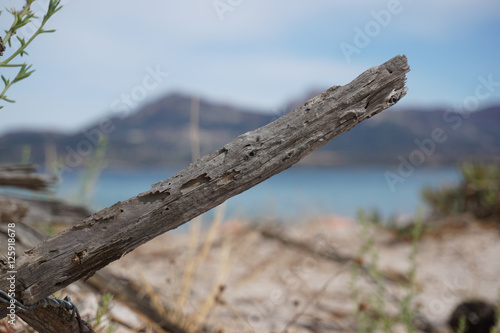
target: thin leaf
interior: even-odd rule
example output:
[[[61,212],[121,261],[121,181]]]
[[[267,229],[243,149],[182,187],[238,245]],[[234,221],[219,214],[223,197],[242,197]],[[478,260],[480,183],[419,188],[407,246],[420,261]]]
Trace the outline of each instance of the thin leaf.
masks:
[[[26,42],[25,39],[18,36],[16,36],[16,37],[20,43],[22,47],[23,46],[27,43]]]
[[[17,75],[12,82],[13,83],[20,81],[30,76],[35,70],[33,70],[29,71],[29,70],[32,66],[31,65],[29,66],[23,65]]]
[[[10,80],[5,78],[2,74],[1,77],[3,81],[5,86],[8,86],[10,82]]]
[[[13,100],[8,99],[5,95],[0,98],[10,103],[15,103],[15,101]]]

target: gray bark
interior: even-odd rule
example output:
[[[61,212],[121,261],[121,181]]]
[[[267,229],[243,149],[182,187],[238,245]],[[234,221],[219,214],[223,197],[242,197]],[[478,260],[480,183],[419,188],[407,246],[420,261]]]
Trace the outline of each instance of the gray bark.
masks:
[[[345,86],[335,86],[310,100],[300,107],[273,122],[254,131],[245,133],[212,154],[205,156],[170,178],[154,185],[150,190],[91,215],[81,223],[53,237],[25,253],[17,262],[17,286],[18,298],[26,304],[31,304],[81,278],[88,278],[98,270],[155,237],[184,223],[291,166],[310,153],[362,121],[371,117],[394,104],[406,94],[405,74],[410,70],[405,56],[397,56],[381,65],[370,68]],[[6,266],[0,264],[0,288],[6,290],[8,286]]]
[[[141,286],[125,278],[116,276],[106,267],[97,272],[83,284],[80,280],[76,282],[82,288],[87,287],[100,294],[110,293],[114,295],[114,300],[121,302],[155,323],[165,331],[173,333],[185,333],[189,331],[179,323],[189,323],[183,314],[172,310],[169,304],[162,304],[163,313],[156,308],[149,296],[141,291]],[[32,313],[25,313],[17,311],[18,315],[40,333],[50,333],[55,332],[62,333],[79,331],[79,323],[76,317],[72,317],[71,312],[49,306],[45,309],[41,308]],[[33,247],[48,238],[45,234],[25,224],[24,225],[25,216],[22,223],[16,223],[16,249],[22,252]],[[0,244],[7,244],[7,225],[15,220],[19,221],[22,218],[16,218],[16,214],[9,214],[13,219],[3,218],[0,222]],[[93,332],[90,325],[82,319],[82,332]],[[0,201],[0,217],[4,212],[5,202]],[[200,329],[200,332],[216,332],[205,326]],[[23,212],[33,209],[31,205],[23,208]],[[22,199],[16,199],[15,204],[23,203]],[[53,204],[61,204],[53,200]]]

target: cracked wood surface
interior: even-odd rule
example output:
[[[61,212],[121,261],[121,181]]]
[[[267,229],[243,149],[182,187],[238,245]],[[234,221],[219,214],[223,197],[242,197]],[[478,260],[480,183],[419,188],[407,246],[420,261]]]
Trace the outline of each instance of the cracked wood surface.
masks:
[[[27,252],[17,262],[16,296],[26,304],[31,304],[80,279],[88,278],[97,271],[155,237],[184,223],[291,166],[335,137],[350,129],[360,122],[373,116],[394,104],[406,94],[405,74],[410,70],[405,56],[397,56],[381,65],[370,68],[345,86],[335,86],[308,101],[300,107],[273,122],[254,131],[245,133],[212,154],[203,157],[168,179],[153,185],[151,189],[123,202],[119,202],[88,217],[79,224],[53,237]],[[8,271],[0,261],[0,289],[8,290]],[[5,316],[5,310],[0,307],[0,317]]]
[[[113,299],[125,304],[134,311],[146,317],[164,330],[173,333],[185,333],[189,331],[178,323],[189,323],[188,319],[175,311],[167,304],[162,304],[161,311],[156,307],[150,297],[141,291],[141,286],[128,279],[113,274],[106,266],[97,272],[85,282],[85,285],[101,295],[108,293],[115,295]],[[81,318],[81,328],[76,316],[72,316],[71,312],[48,304],[46,308],[40,307],[30,313],[17,310],[17,315],[25,321],[39,333],[51,333],[55,332],[62,333],[69,332],[90,333],[94,332],[90,324]],[[45,234],[23,223],[16,223],[16,250],[20,252],[29,249],[48,238]],[[12,223],[13,219],[7,220],[1,219],[0,224],[0,244],[7,241],[8,236],[6,223]],[[199,331],[210,333],[215,331],[205,326]],[[79,288],[83,288],[81,281],[77,281]],[[17,199],[16,204],[22,204],[21,200]],[[171,319],[176,317],[179,321]],[[33,200],[29,200],[30,205]]]

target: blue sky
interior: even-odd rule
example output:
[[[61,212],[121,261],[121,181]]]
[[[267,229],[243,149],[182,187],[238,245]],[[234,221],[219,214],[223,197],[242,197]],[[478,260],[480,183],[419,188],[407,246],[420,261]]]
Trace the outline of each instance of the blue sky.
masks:
[[[202,97],[270,112],[280,108],[287,100],[300,98],[309,90],[347,83],[368,68],[382,63],[398,54],[406,54],[411,68],[408,78],[409,94],[397,105],[427,107],[437,106],[454,107],[476,93],[477,88],[484,80],[492,82],[488,96],[479,100],[481,107],[500,102],[500,4],[498,0],[467,1],[393,0],[351,1],[317,0],[308,2],[296,0],[153,0],[141,2],[126,0],[73,0],[63,1],[64,7],[48,24],[48,28],[55,28],[58,32],[40,36],[29,49],[28,63],[33,63],[36,70],[32,77],[15,85],[8,93],[8,97],[18,101],[0,110],[0,134],[17,129],[51,129],[70,132],[118,110],[132,111],[135,107],[173,91],[198,94]],[[11,16],[3,10],[0,20],[2,32],[11,22]],[[1,7],[21,7],[23,1],[1,0]],[[38,0],[33,7],[37,13],[46,6],[47,0]]]

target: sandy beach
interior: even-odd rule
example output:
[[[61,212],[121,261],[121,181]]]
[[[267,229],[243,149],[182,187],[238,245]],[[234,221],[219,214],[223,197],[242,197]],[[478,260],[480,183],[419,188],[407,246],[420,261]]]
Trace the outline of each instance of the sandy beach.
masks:
[[[410,278],[412,243],[408,237],[398,237],[393,229],[372,226],[362,227],[354,220],[336,216],[329,216],[298,224],[263,222],[259,227],[243,221],[226,221],[212,230],[201,230],[197,241],[187,232],[171,232],[152,240],[109,266],[113,273],[135,281],[144,293],[152,298],[170,320],[178,320],[190,332],[202,331],[227,332],[355,332],[359,313],[374,314],[382,307],[388,318],[395,318],[401,309],[401,302],[410,290],[407,283]],[[445,221],[441,227],[426,232],[421,238],[415,258],[416,267],[413,288],[416,294],[411,302],[411,308],[419,308],[417,320],[422,329],[431,328],[436,332],[448,332],[446,322],[457,304],[467,299],[481,299],[495,304],[498,300],[500,267],[500,229],[492,224],[479,224],[468,218],[462,217]],[[106,318],[115,321],[115,332],[161,332],[157,326],[119,302],[113,301]],[[69,287],[72,293],[77,292],[76,300],[83,317],[93,317],[99,300],[83,290]],[[404,325],[395,321],[392,332],[406,332]],[[379,281],[369,274],[370,268],[374,266],[379,275]],[[372,241],[370,250],[363,255],[360,249]],[[377,264],[371,267],[374,257]],[[110,323],[104,320],[102,327]]]

